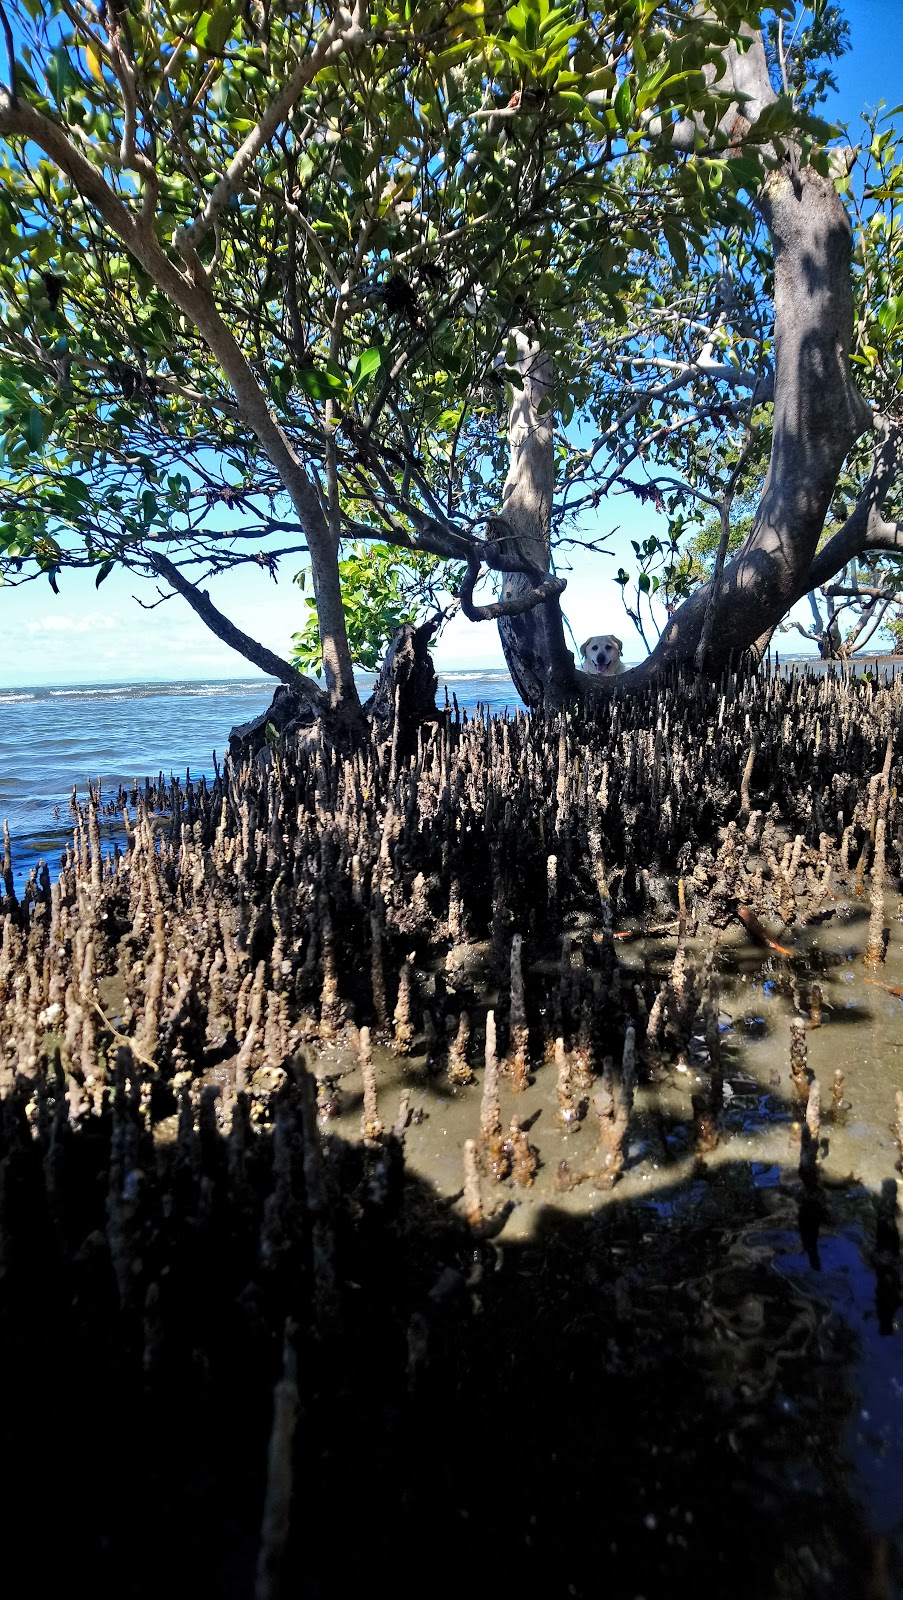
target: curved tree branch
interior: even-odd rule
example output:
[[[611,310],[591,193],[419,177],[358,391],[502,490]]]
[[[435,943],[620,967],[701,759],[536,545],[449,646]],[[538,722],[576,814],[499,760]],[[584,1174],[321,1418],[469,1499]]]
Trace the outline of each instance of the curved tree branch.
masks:
[[[828,584],[851,560],[870,551],[903,554],[903,523],[887,521],[881,514],[881,507],[893,486],[900,465],[901,430],[879,423],[884,433],[884,439],[864,489],[852,513],[844,524],[815,556],[806,577],[803,592]]]
[[[865,599],[878,600],[885,599],[903,604],[903,592],[881,585],[868,584],[854,587],[847,587],[831,584],[825,591],[826,595],[832,598],[842,598],[858,601]]]
[[[759,659],[775,626],[816,582],[831,578],[856,551],[846,548],[832,565],[815,554],[844,460],[856,439],[875,419],[852,381],[849,360],[853,321],[850,224],[832,183],[808,168],[797,174],[786,164],[770,176],[759,202],[770,228],[775,250],[775,392],[771,460],[751,534],[724,570],[707,661],[708,670],[718,670],[732,660]],[[648,681],[668,667],[692,661],[700,640],[709,594],[708,584],[694,593],[668,621],[650,659],[618,680],[625,688]],[[601,696],[601,680],[591,679],[588,692]]]
[[[533,588],[520,592],[514,597],[483,605],[476,604],[473,599],[474,588],[479,576],[481,562],[474,553],[468,560],[468,570],[458,596],[462,612],[471,621],[496,620],[502,617],[521,615],[554,596],[559,596],[566,587],[566,581],[550,576],[543,577]]]
[[[556,380],[552,359],[530,330],[518,329],[512,334],[516,348],[515,366],[521,376],[522,388],[511,387],[508,408],[509,468],[503,491],[502,515],[487,523],[490,540],[499,547],[486,564],[510,572],[500,596],[505,609],[498,614],[500,639],[512,677],[521,697],[530,705],[562,703],[575,689],[574,660],[565,638],[557,591],[551,590],[544,603],[536,592],[548,579],[551,563],[551,527],[555,480],[554,425],[550,402]],[[504,566],[514,556],[517,566]],[[526,609],[516,603],[525,598]]]
[[[153,231],[139,224],[121,199],[54,120],[23,101],[14,104],[8,91],[0,88],[0,134],[31,140],[68,176],[84,200],[88,200],[152,280],[192,322],[221,366],[233,392],[239,416],[256,436],[280,478],[298,514],[311,556],[326,679],[336,711],[344,708],[352,721],[362,718],[348,647],[335,548],[317,489],[304,464],[272,410],[260,384],[205,282],[192,280],[182,273],[161,247]]]

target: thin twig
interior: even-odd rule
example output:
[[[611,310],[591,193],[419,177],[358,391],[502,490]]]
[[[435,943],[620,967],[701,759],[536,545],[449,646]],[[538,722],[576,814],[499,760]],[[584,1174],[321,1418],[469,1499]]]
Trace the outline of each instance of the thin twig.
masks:
[[[125,1035],[116,1029],[97,1001],[92,999],[92,1005],[117,1044],[127,1047],[136,1059],[157,1072],[157,1064],[152,1058],[142,1053],[132,1037]]]

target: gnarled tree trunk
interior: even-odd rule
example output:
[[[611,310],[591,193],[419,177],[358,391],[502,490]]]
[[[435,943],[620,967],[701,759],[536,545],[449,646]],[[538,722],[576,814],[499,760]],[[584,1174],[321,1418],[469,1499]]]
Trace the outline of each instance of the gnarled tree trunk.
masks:
[[[508,421],[510,466],[503,493],[503,516],[490,531],[506,541],[531,566],[549,572],[551,560],[550,530],[554,483],[554,428],[551,409],[540,411],[541,403],[549,398],[555,380],[551,359],[525,331],[517,331],[517,368],[523,379],[523,389],[513,388]],[[573,694],[576,679],[573,659],[565,641],[563,619],[557,595],[529,610],[499,619],[498,626],[505,657],[518,693],[527,704],[555,706]],[[525,574],[507,574],[502,591],[502,601],[515,600],[534,588],[534,580]]]
[[[871,413],[852,381],[849,364],[853,322],[850,224],[832,182],[809,169],[795,175],[787,164],[771,175],[759,203],[771,231],[775,255],[775,379],[772,452],[764,489],[750,535],[723,573],[720,592],[713,596],[710,584],[700,589],[669,619],[659,644],[648,661],[620,681],[644,680],[666,667],[693,661],[709,601],[716,607],[705,667],[717,671],[730,662],[760,659],[776,625],[807,590],[814,556],[843,463],[856,438],[870,425]]]
[[[431,725],[441,722],[446,714],[436,707],[437,678],[428,646],[437,622],[430,620],[418,626],[405,624],[395,633],[382,665],[373,693],[363,708],[382,738],[393,737],[398,755],[406,756],[416,750],[417,732],[424,724]]]
[[[446,713],[436,706],[437,679],[428,644],[436,625],[434,618],[418,626],[406,624],[396,631],[383,662],[372,693],[363,708],[368,734],[371,728],[380,744],[391,743],[395,759],[405,759],[416,750],[418,733],[422,727],[443,723]],[[304,689],[289,681],[280,683],[267,710],[245,724],[233,726],[229,736],[229,749],[234,760],[256,759],[272,742],[277,750],[294,736],[324,733],[329,741],[341,747],[348,744],[348,729],[333,718],[327,705],[315,709]]]
[[[799,171],[794,152],[771,173],[757,202],[771,232],[775,259],[775,373],[772,453],[764,490],[751,533],[718,582],[700,589],[671,616],[649,661],[613,681],[577,673],[565,645],[557,596],[523,616],[499,621],[502,644],[519,693],[533,706],[562,700],[575,689],[594,698],[647,681],[673,665],[693,665],[709,608],[711,629],[706,645],[705,671],[719,671],[727,664],[761,659],[776,625],[812,586],[813,560],[843,463],[856,438],[872,423],[871,413],[852,381],[849,363],[853,324],[850,223],[832,182],[809,168]],[[550,362],[523,336],[518,346],[525,390],[514,395],[509,418],[511,466],[505,492],[505,519],[515,531],[524,553],[548,566],[553,464],[552,426],[549,414],[537,410],[552,381]],[[761,34],[743,25],[752,45],[743,53],[729,52],[729,86],[743,95],[743,115],[752,123],[773,99]],[[878,527],[879,472],[870,499],[865,495],[846,542],[885,548],[889,539],[902,540],[901,530]],[[689,122],[651,131],[667,138],[675,150],[696,148],[701,130]],[[504,595],[516,594],[528,581],[517,576],[507,580]]]

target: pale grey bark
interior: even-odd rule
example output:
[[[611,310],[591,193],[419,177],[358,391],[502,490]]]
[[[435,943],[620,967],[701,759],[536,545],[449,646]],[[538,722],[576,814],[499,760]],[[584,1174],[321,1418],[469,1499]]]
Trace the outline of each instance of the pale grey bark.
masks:
[[[551,396],[555,378],[551,359],[527,331],[518,330],[515,335],[517,350],[515,368],[524,380],[522,389],[512,387],[508,418],[509,469],[503,493],[504,538],[513,552],[530,567],[548,573],[551,559],[551,516],[555,479],[553,412],[539,409]],[[519,694],[529,705],[556,705],[575,689],[575,671],[572,655],[566,644],[559,598],[557,594],[525,611],[499,617],[498,628],[505,656]],[[535,579],[522,572],[507,575],[501,593],[502,604],[513,605],[535,591]]]
[[[707,662],[710,670],[752,652],[807,589],[815,552],[843,463],[856,438],[871,422],[870,412],[852,383],[848,358],[852,333],[851,236],[849,222],[832,183],[808,169],[795,178],[786,167],[772,174],[760,203],[772,234],[775,253],[775,391],[772,452],[763,494],[750,535],[732,561],[725,565]],[[640,671],[644,677],[667,666],[691,660],[697,647],[708,600],[707,586],[694,594],[668,621],[657,649]]]
[[[855,440],[873,421],[852,380],[849,362],[853,325],[850,224],[831,179],[799,166],[793,150],[771,171],[757,202],[771,233],[775,260],[775,362],[772,454],[763,494],[750,536],[734,558],[720,567],[714,596],[708,586],[696,592],[668,621],[658,646],[644,666],[617,679],[620,687],[645,681],[669,666],[692,663],[702,653],[707,671],[761,655],[776,624],[809,588],[816,551],[843,462]],[[539,417],[536,407],[553,382],[547,360],[521,335],[518,355],[526,377],[524,392],[514,394],[509,417],[510,467],[505,496],[505,518],[517,526],[523,551],[549,565],[548,530],[554,461],[550,413]],[[507,658],[520,693],[533,705],[564,697],[577,683],[584,694],[603,695],[611,691],[611,682],[576,673],[564,643],[556,598],[523,617],[499,622]],[[738,95],[720,131],[730,133],[739,117],[752,124],[773,99],[761,35],[743,28],[751,43],[747,51],[729,50],[727,74],[720,84]],[[650,126],[650,134],[680,151],[703,147],[712,136],[695,123]],[[506,595],[526,580],[508,579]]]
[[[880,517],[880,504],[895,466],[886,447],[861,503],[845,528],[815,556],[844,459],[860,434],[873,424],[873,416],[852,381],[849,358],[853,327],[850,225],[832,181],[809,168],[801,171],[793,148],[773,169],[757,201],[771,234],[775,258],[775,362],[772,454],[763,494],[750,536],[731,562],[719,562],[715,583],[698,591],[668,620],[657,648],[643,666],[615,680],[621,689],[644,682],[670,666],[695,662],[710,671],[762,656],[777,622],[816,584],[826,582],[863,549],[903,549],[903,530]],[[519,356],[532,364],[531,384],[514,397],[509,420],[511,463],[506,490],[506,520],[521,518],[523,547],[536,560],[542,547],[548,563],[549,474],[553,466],[551,423],[539,427],[535,412],[544,375],[541,357],[522,342]],[[500,623],[503,645],[519,692],[533,705],[564,697],[573,683],[590,696],[610,694],[614,681],[575,675],[569,654],[565,663],[556,599],[524,617]],[[720,85],[738,95],[717,130],[722,137],[753,123],[774,100],[761,35],[744,25],[751,46],[742,53],[732,46]],[[681,152],[708,147],[713,136],[696,122],[649,123],[649,134]],[[510,579],[504,593],[515,592],[522,579]]]
[[[744,22],[739,29],[740,35],[753,42],[742,54],[734,43],[726,51],[727,71],[719,76],[713,66],[708,65],[702,69],[708,83],[717,87],[736,92],[738,97],[720,120],[717,131],[723,136],[731,133],[740,114],[750,124],[756,120],[764,108],[776,98],[771,86],[766,57],[760,33]],[[675,123],[664,123],[658,118],[649,118],[647,125],[649,135],[677,151],[689,153],[711,147],[711,134],[695,119],[685,118]],[[704,2],[697,9],[703,14],[706,9]]]

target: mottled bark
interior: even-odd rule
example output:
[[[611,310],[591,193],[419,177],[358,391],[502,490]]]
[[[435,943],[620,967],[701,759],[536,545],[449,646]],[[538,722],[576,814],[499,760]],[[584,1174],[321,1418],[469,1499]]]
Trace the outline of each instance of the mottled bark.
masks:
[[[733,560],[724,567],[714,607],[705,665],[707,671],[761,659],[777,624],[811,587],[816,551],[843,463],[854,442],[874,419],[853,382],[849,362],[853,325],[851,225],[832,181],[809,168],[799,171],[794,152],[769,176],[757,203],[771,233],[775,262],[775,370],[772,451],[766,481],[751,533]],[[697,653],[711,592],[705,585],[670,617],[656,650],[644,664],[618,679],[619,686],[639,685],[674,665],[689,665]],[[745,117],[754,119],[772,98],[760,35],[747,53],[731,62],[734,85],[751,96],[744,106]],[[610,692],[611,683],[583,678],[581,686],[593,697]],[[842,543],[848,550],[856,538],[852,532]]]
[[[817,545],[844,460],[857,437],[871,422],[871,413],[852,382],[849,365],[853,313],[851,275],[852,240],[849,220],[831,182],[808,169],[795,177],[786,166],[772,175],[759,202],[773,238],[775,257],[775,387],[772,452],[764,489],[751,533],[733,560],[725,566],[707,656],[707,670],[719,670],[729,662],[758,658],[780,619],[807,590]],[[644,680],[670,666],[693,660],[704,623],[709,586],[699,589],[670,619],[651,658],[621,682]]]
[[[496,525],[497,533],[527,564],[548,574],[551,560],[550,532],[554,481],[554,428],[552,410],[540,411],[541,403],[549,397],[555,380],[551,359],[525,331],[517,332],[517,369],[523,377],[523,389],[512,389],[508,420],[510,463],[503,494],[503,520]],[[573,693],[576,677],[572,655],[565,642],[563,619],[557,594],[529,610],[500,618],[498,624],[503,650],[518,693],[527,704],[555,706]],[[517,600],[535,588],[534,578],[517,572],[506,576],[501,597],[504,603]]]
[[[875,492],[830,556],[815,555],[843,463],[854,442],[874,419],[852,380],[849,361],[853,324],[850,223],[831,180],[799,166],[793,152],[770,175],[757,201],[772,236],[775,260],[775,370],[772,454],[763,494],[749,538],[724,569],[710,608],[710,587],[701,588],[669,619],[659,644],[647,662],[613,681],[576,673],[565,646],[557,597],[530,613],[499,622],[505,654],[520,694],[533,706],[564,699],[574,687],[593,698],[646,682],[671,666],[692,664],[706,627],[705,670],[718,672],[727,664],[760,659],[777,624],[812,585],[812,572],[827,571],[835,557],[861,548],[896,548],[900,532],[879,522]],[[523,551],[548,566],[553,460],[551,419],[536,409],[553,381],[549,361],[522,337],[519,352],[526,387],[514,395],[509,418],[511,466],[506,486],[505,519],[517,529]],[[751,124],[773,99],[761,36],[744,27],[753,44],[744,54],[729,52],[730,85],[745,97],[742,114]],[[667,139],[676,150],[695,148],[709,136],[689,121],[666,130],[650,125],[650,135]],[[516,593],[526,579],[508,578],[503,594]]]

